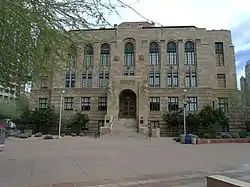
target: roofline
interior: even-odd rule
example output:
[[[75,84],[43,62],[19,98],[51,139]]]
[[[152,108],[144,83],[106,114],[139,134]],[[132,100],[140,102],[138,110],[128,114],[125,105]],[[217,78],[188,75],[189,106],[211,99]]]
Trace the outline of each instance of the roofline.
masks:
[[[195,26],[163,26],[155,27],[157,26],[150,27],[151,26],[147,27],[140,27],[143,29],[157,29],[164,28],[168,28],[173,29],[171,28],[175,29],[182,28],[180,29],[185,28],[198,28]],[[106,30],[115,30],[119,29],[119,27],[115,28],[115,27],[113,28],[101,28],[93,29],[95,28],[91,29],[81,29],[71,30],[68,32],[79,31],[91,31]]]

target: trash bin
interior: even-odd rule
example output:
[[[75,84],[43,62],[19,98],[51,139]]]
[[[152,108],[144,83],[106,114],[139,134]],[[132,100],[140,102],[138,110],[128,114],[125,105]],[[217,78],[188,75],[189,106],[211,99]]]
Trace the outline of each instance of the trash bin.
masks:
[[[5,142],[5,127],[4,123],[0,122],[0,151],[3,151]]]
[[[181,134],[180,136],[180,140],[181,144],[185,144],[185,134]]]
[[[191,134],[186,134],[185,139],[185,144],[191,144]]]

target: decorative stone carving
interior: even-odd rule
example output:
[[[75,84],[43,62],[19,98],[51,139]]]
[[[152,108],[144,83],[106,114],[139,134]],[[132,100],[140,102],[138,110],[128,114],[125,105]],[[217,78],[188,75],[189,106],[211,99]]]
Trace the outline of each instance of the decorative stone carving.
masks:
[[[126,84],[130,85],[135,84],[135,80],[120,80],[120,84]]]
[[[117,93],[112,81],[109,81],[108,88],[109,101],[111,109],[113,106],[115,106],[116,102]]]
[[[140,61],[144,61],[144,55],[140,55],[139,58]]]
[[[119,56],[114,56],[114,61],[119,61],[120,60]]]
[[[147,81],[143,81],[142,84],[141,89],[142,87],[142,92],[144,93],[148,93],[148,82]]]

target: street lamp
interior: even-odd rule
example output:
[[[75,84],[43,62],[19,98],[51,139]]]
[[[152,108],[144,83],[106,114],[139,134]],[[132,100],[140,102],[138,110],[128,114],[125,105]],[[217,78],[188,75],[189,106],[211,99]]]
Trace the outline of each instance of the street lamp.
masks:
[[[184,127],[183,125],[184,131],[184,136],[186,133],[186,104],[187,106],[186,99],[186,94],[187,90],[185,89],[184,88],[183,97],[183,121]]]
[[[61,125],[62,121],[62,110],[63,106],[62,108],[63,104],[63,95],[65,92],[65,91],[61,89],[60,100],[60,106],[59,121],[58,136],[59,140],[61,137],[61,126],[62,124]]]

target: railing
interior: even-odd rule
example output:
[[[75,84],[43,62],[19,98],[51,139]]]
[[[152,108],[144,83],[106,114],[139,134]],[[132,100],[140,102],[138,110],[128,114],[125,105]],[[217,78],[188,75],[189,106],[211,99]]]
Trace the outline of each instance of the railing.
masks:
[[[112,118],[109,128],[109,133],[113,134],[112,133],[112,131],[113,125],[116,119],[115,116],[112,116]]]

